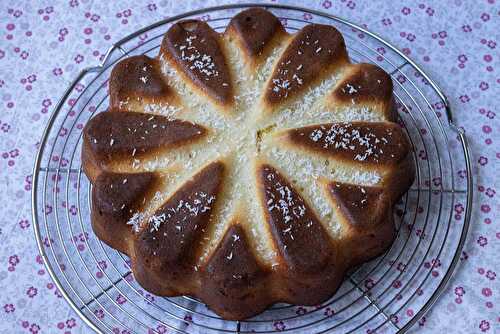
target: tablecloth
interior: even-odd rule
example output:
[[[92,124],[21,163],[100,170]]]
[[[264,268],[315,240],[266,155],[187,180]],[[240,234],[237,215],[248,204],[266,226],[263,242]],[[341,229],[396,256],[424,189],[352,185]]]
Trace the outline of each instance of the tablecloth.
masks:
[[[43,129],[58,99],[80,70],[99,63],[110,43],[148,24],[184,11],[227,2],[214,0],[196,1],[170,1],[164,0],[130,1],[55,0],[31,1],[2,0],[0,4],[0,256],[0,333],[87,333],[91,330],[73,313],[52,282],[44,267],[36,247],[30,209],[30,196],[33,161]],[[500,123],[497,116],[500,79],[500,55],[498,50],[500,39],[500,4],[499,0],[397,1],[344,0],[291,1],[281,0],[272,2],[305,6],[335,14],[367,27],[396,45],[420,65],[439,83],[449,98],[458,125],[464,128],[471,144],[474,182],[474,199],[471,229],[456,273],[442,296],[416,329],[424,332],[483,333],[500,332],[500,292],[497,273],[500,269],[500,236],[499,219],[500,203],[496,191],[500,185]]]

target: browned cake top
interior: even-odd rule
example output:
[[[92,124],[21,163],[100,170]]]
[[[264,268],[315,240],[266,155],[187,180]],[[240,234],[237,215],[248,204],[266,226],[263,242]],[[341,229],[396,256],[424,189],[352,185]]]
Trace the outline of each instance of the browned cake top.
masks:
[[[277,104],[303,91],[313,83],[318,81],[329,68],[338,64],[344,60],[346,56],[345,46],[343,37],[336,29],[331,26],[316,24],[311,24],[300,30],[289,44],[280,58],[274,70],[265,94],[265,99],[271,104]]]
[[[133,174],[123,173],[102,173],[97,179],[95,183],[95,199],[98,204],[98,210],[103,213],[112,214],[131,216],[131,212],[137,208],[137,204],[142,202],[140,196],[146,192],[154,181],[155,178],[153,173],[137,173]]]
[[[344,160],[362,163],[383,164],[396,164],[400,162],[407,156],[409,149],[405,136],[401,128],[397,124],[377,123],[352,122],[350,123],[337,123],[316,125],[308,127],[289,130],[287,134],[290,141],[295,144],[314,150],[318,153]]]
[[[392,80],[388,74],[380,68],[372,64],[357,64],[348,70],[348,74],[345,79],[340,81],[332,92],[332,96],[338,101],[353,104],[365,102],[366,103],[374,101],[381,102],[391,100],[393,88],[392,84]]]
[[[256,58],[263,55],[266,47],[276,35],[283,35],[286,33],[278,18],[268,11],[262,10],[259,8],[254,8],[240,13],[233,18],[228,26],[228,30],[234,29],[241,42],[242,45],[245,52],[252,57]]]
[[[142,220],[138,218],[134,227],[137,232],[136,253],[143,258],[153,257],[152,266],[157,266],[164,270],[169,270],[168,266],[178,263],[185,265],[195,262],[199,240],[203,234],[208,223],[211,212],[213,210],[222,180],[224,168],[223,163],[215,162],[206,167],[183,185],[159,208],[148,218],[146,226],[141,226]]]
[[[162,51],[165,56],[173,61],[178,68],[201,89],[223,104],[231,103],[233,98],[232,87],[232,83],[224,54],[220,46],[219,35],[209,27],[207,23],[195,20],[187,20],[175,24],[169,29],[162,43]]]
[[[249,243],[244,229],[236,222],[229,227],[210,260],[207,262],[206,266],[202,269],[209,278],[211,280],[222,283],[227,288],[234,290],[246,287],[253,284],[266,274],[255,255]]]
[[[330,193],[342,214],[348,218],[349,222],[353,224],[353,225],[360,224],[372,225],[381,219],[383,215],[387,214],[388,207],[383,188],[379,187],[362,186],[342,183],[340,182],[332,182],[327,186]]]
[[[103,159],[109,159],[118,154],[124,154],[132,156],[139,155],[155,148],[181,145],[186,142],[192,141],[204,135],[206,131],[202,126],[189,122],[178,120],[173,120],[160,116],[141,113],[126,113],[109,111],[104,113],[100,113],[89,122],[85,128],[84,136],[86,141],[89,145],[90,150]]]
[[[291,270],[309,273],[314,273],[322,270],[332,256],[331,242],[315,214],[287,180],[270,165],[262,165],[259,170],[263,191],[262,200],[265,208],[266,214],[273,236],[284,259]]]
[[[159,65],[156,59],[152,59],[145,55],[140,55],[128,58],[118,63],[113,69],[109,83],[110,89],[110,104],[113,106],[118,106],[120,101],[125,104],[128,98],[144,97],[157,98],[163,98],[171,96],[175,93],[169,87],[159,74],[160,72]]]

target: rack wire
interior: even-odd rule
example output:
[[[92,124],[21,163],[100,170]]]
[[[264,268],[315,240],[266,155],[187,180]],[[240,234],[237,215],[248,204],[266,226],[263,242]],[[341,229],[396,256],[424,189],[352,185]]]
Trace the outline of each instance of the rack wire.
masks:
[[[37,243],[46,267],[58,289],[76,313],[97,333],[221,333],[268,333],[279,331],[294,333],[359,332],[406,332],[413,326],[425,322],[424,316],[443,291],[459,261],[469,227],[473,190],[469,149],[464,132],[454,124],[450,106],[441,89],[416,64],[390,43],[361,27],[341,18],[314,10],[278,4],[240,4],[207,8],[171,17],[144,28],[111,45],[101,65],[83,70],[66,91],[56,106],[42,137],[33,172],[32,211]],[[106,109],[108,100],[107,83],[112,66],[124,57],[140,54],[157,55],[163,33],[178,19],[197,18],[207,21],[216,31],[223,31],[233,15],[247,7],[262,6],[279,17],[291,33],[310,23],[332,24],[343,33],[351,61],[375,63],[392,75],[400,122],[410,138],[416,172],[416,182],[396,207],[397,237],[391,248],[382,256],[351,271],[336,295],[321,305],[306,307],[278,304],[257,317],[243,321],[225,321],[207,309],[205,305],[190,297],[163,298],[148,294],[135,282],[126,256],[106,246],[95,237],[90,227],[90,183],[82,172],[80,157],[82,128],[93,115]]]

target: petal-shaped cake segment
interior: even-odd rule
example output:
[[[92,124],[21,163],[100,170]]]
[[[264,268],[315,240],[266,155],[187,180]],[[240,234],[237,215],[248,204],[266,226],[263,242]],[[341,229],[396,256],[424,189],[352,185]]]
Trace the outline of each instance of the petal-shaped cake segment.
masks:
[[[212,301],[211,307],[220,314],[231,314],[230,318],[233,317],[238,319],[247,317],[254,313],[255,309],[259,309],[268,303],[267,299],[262,300],[262,292],[266,290],[265,281],[268,273],[262,266],[257,259],[248,240],[245,232],[241,226],[237,223],[230,226],[226,232],[223,238],[207,262],[200,270],[203,289],[202,288],[203,297]]]
[[[410,151],[410,146],[407,138],[400,126],[396,123],[382,122],[353,122],[351,123],[332,123],[309,126],[295,129],[287,130],[284,135],[287,141],[306,150],[317,153],[346,162],[377,165],[397,165],[407,157]]]
[[[234,34],[241,46],[246,56],[254,61],[267,55],[271,50],[273,40],[286,34],[285,30],[278,18],[268,11],[262,8],[251,8],[241,12],[232,18],[227,28],[225,33]]]
[[[139,210],[143,203],[147,200],[151,186],[156,180],[155,174],[151,173],[140,173],[134,174],[105,172],[99,175],[93,184],[92,193],[92,201],[93,205],[91,209],[93,228],[98,237],[112,247],[118,249],[123,252],[128,253],[128,244],[131,233],[131,226],[126,226],[135,211]],[[116,236],[125,236],[120,238]]]
[[[130,210],[135,210],[140,205],[137,203],[143,203],[144,195],[147,191],[155,178],[155,174],[150,172],[132,174],[124,173],[111,173],[107,172],[101,174],[93,185],[93,191],[96,201],[96,208],[99,212],[124,216],[130,216]]]
[[[267,220],[278,249],[287,267],[294,272],[313,273],[321,271],[331,259],[333,252],[332,244],[327,233],[317,218],[315,214],[301,196],[285,178],[272,166],[265,164],[258,169],[258,177],[261,188],[262,202]]]
[[[162,42],[160,54],[165,60],[170,62],[178,71],[184,74],[186,78],[194,84],[194,88],[199,89],[217,102],[222,105],[230,105],[233,101],[233,91],[231,79],[225,56],[220,43],[220,35],[216,32],[205,22],[196,20],[185,20],[174,24],[167,32]]]
[[[175,102],[176,96],[172,88],[168,86],[161,74],[160,64],[157,60],[144,55],[130,57],[123,60],[116,64],[112,71],[109,82],[110,108],[122,111],[141,111],[146,103],[166,103],[171,104]]]
[[[395,121],[395,112],[393,104],[393,85],[391,77],[381,68],[372,64],[362,63],[349,66],[345,72],[343,78],[335,86],[333,92],[329,95],[327,103],[335,107],[339,106],[350,107],[361,105],[365,107],[371,108],[373,112],[382,114],[384,119],[390,121]]]
[[[383,219],[390,207],[390,202],[391,198],[385,193],[384,188],[375,186],[363,186],[337,182],[332,182],[328,184],[328,191],[333,200],[336,204],[336,209],[339,210],[349,223],[356,225],[361,225],[366,224],[371,225],[379,223]]]
[[[169,119],[163,116],[140,113],[108,111],[99,114],[90,120],[85,127],[83,137],[84,144],[82,154],[87,175],[93,180],[102,165],[112,160],[134,157],[149,153],[161,148],[172,148],[191,143],[206,135],[207,131],[204,127],[185,121]]]
[[[313,85],[332,73],[341,66],[348,63],[347,55],[344,40],[340,32],[331,26],[316,24],[312,24],[304,27],[296,34],[281,56],[265,89],[264,102],[269,105],[280,104],[289,99],[305,92]]]
[[[223,162],[218,161],[209,164],[187,181],[160,207],[147,220],[140,229],[136,236],[135,251],[136,256],[140,258],[152,275],[171,279],[173,284],[175,280],[184,278],[183,275],[191,273],[197,260],[199,247],[201,239],[205,234],[205,229],[209,222],[220,192],[225,167]]]
[[[391,245],[395,235],[392,213],[393,199],[393,195],[390,188],[386,189],[374,186],[362,186],[338,182],[328,182],[325,185],[333,206],[336,208],[338,222],[343,225],[343,233],[341,250],[346,253],[346,258],[351,259],[353,265],[369,260],[379,255]]]

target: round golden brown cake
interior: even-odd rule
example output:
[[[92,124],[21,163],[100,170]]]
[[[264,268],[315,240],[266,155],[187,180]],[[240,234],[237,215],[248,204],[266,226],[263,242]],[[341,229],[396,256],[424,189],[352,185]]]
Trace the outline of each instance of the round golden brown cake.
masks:
[[[395,119],[391,77],[375,65],[350,63],[342,35],[332,26],[311,24],[290,35],[274,15],[264,9],[252,8],[236,15],[222,34],[216,32],[205,22],[193,20],[181,21],[171,26],[165,34],[158,57],[136,56],[121,60],[113,69],[109,82],[110,108],[90,120],[84,130],[82,158],[84,171],[93,185],[91,219],[94,232],[102,241],[130,257],[134,276],[138,283],[152,293],[163,296],[191,295],[203,301],[215,312],[226,319],[243,319],[257,314],[276,302],[315,306],[331,297],[339,287],[347,270],[384,252],[394,240],[393,205],[413,182],[414,174],[410,143]]]

